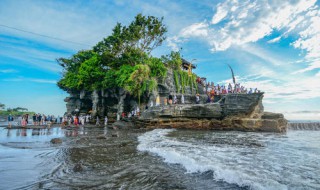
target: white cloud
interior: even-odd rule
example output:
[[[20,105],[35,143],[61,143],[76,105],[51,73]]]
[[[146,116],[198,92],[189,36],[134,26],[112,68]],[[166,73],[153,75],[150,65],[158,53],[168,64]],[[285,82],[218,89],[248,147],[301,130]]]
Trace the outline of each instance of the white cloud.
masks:
[[[280,41],[281,37],[281,36],[274,38],[268,41],[268,43],[274,43]]]
[[[30,78],[18,77],[20,78],[15,78],[3,79],[3,81],[8,82],[30,82],[41,83],[56,84],[57,82],[56,80],[40,79],[34,78]]]
[[[204,23],[195,23],[181,30],[180,35],[186,38],[193,37],[207,37],[208,35],[208,24]]]
[[[289,35],[297,35],[298,39],[292,43],[292,47],[305,51],[305,58],[311,63],[304,69],[302,69],[296,73],[313,70],[320,67],[319,62],[312,62],[312,59],[320,58],[320,12],[319,8],[316,4],[316,0],[295,0],[281,1],[267,0],[261,1],[249,0],[245,1],[235,0],[227,0],[217,5],[216,10],[212,18],[211,22],[205,21],[192,24],[188,27],[182,29],[180,33],[171,42],[171,47],[175,43],[179,44],[183,38],[185,40],[192,38],[197,38],[207,42],[211,47],[211,51],[224,51],[232,46],[239,46],[260,40],[276,31],[283,33],[280,36],[267,41],[271,43],[277,42]],[[185,30],[190,31],[186,35]],[[275,63],[271,59],[271,63]]]
[[[212,17],[211,24],[216,24],[218,23],[226,17],[228,13],[228,9],[227,11],[225,6],[221,6],[221,3],[220,6],[217,7],[217,9],[216,14]]]

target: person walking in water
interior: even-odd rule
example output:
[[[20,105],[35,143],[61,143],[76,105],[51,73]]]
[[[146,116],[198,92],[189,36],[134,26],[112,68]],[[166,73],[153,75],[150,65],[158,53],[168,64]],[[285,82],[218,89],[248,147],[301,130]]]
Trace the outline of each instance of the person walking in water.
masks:
[[[96,124],[98,127],[100,124],[99,117],[97,115]]]
[[[104,123],[105,127],[107,127],[108,119],[107,115],[106,117],[105,115],[105,119]]]
[[[12,123],[14,120],[13,116],[10,114],[9,113],[8,120],[8,128],[11,128],[12,124]]]

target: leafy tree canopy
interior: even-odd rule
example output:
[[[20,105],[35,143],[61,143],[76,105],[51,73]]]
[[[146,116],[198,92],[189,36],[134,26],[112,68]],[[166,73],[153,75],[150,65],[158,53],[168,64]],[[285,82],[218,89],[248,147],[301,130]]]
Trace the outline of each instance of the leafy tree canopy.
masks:
[[[82,50],[75,54],[70,58],[60,58],[56,60],[64,68],[63,75],[57,85],[62,89],[68,91],[85,89],[91,91],[97,89],[101,89],[119,87],[124,89],[131,94],[139,98],[144,93],[148,93],[157,87],[157,82],[164,78],[167,74],[167,68],[180,69],[181,59],[179,52],[173,52],[169,55],[161,58],[152,57],[149,53],[164,42],[167,29],[163,22],[163,18],[158,18],[151,16],[145,16],[138,14],[132,22],[128,26],[124,26],[119,23],[113,28],[111,35],[105,38],[94,46],[91,50]]]

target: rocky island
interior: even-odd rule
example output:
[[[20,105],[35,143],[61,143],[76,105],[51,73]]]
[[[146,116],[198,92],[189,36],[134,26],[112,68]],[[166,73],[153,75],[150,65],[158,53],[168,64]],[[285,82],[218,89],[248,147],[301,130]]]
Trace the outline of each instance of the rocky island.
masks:
[[[57,85],[71,95],[64,100],[67,104],[67,114],[72,115],[86,114],[90,113],[94,119],[102,119],[106,116],[116,125],[120,125],[120,116],[124,116],[124,113],[131,113],[134,109],[137,117],[123,118],[122,124],[143,128],[178,128],[224,130],[279,132],[285,132],[287,128],[287,121],[282,114],[265,112],[262,104],[263,92],[251,93],[225,93],[213,96],[211,101],[206,86],[205,79],[191,72],[196,67],[190,62],[182,58],[179,52],[172,52],[168,55],[158,58],[151,56],[150,52],[162,43],[165,38],[166,28],[160,19],[150,16],[137,15],[132,23],[128,26],[117,25],[113,30],[113,34],[97,44],[92,50],[81,51],[70,58],[61,58],[57,60],[65,71],[62,78]],[[201,78],[201,82],[195,81]],[[175,101],[172,101],[174,95]]]

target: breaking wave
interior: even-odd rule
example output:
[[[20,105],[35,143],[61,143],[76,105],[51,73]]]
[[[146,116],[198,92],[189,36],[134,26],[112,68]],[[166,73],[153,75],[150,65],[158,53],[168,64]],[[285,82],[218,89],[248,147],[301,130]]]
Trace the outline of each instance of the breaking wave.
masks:
[[[320,132],[313,135],[307,134],[308,140],[304,140],[301,134],[293,133],[286,135],[273,134],[267,133],[263,134],[259,133],[223,132],[203,132],[202,138],[193,138],[197,135],[185,135],[183,131],[178,131],[171,129],[157,129],[142,135],[138,138],[139,144],[137,148],[140,151],[146,151],[159,156],[163,158],[165,163],[174,164],[180,164],[185,168],[187,173],[201,173],[209,171],[213,171],[214,175],[212,180],[225,182],[252,189],[300,189],[298,188],[316,189],[320,189],[320,179],[316,176],[320,176],[320,163],[317,161],[320,154],[320,144],[318,140]],[[177,136],[172,135],[174,132]]]

